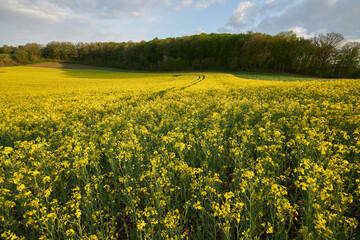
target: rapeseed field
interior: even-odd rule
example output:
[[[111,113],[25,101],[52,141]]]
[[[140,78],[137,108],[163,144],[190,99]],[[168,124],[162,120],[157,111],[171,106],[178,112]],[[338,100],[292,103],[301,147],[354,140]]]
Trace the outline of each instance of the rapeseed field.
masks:
[[[318,80],[314,79],[283,81],[250,79],[243,74],[238,77],[230,74],[212,73],[131,73],[96,70],[54,69],[23,67],[0,68],[0,235],[2,239],[280,239],[359,239],[360,200],[360,80]]]

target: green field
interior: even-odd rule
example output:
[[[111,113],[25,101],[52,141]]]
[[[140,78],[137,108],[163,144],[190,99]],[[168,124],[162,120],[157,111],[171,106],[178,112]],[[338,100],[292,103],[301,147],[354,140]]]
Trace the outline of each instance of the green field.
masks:
[[[139,73],[85,69],[58,69],[27,67],[0,68],[0,236],[4,239],[359,239],[360,201],[360,80],[333,80],[325,81],[303,76],[244,73],[235,74],[203,72],[173,73]]]

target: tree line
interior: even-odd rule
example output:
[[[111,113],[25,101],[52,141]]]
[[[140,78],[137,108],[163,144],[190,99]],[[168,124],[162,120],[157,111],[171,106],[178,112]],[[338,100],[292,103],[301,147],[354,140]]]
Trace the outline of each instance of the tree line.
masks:
[[[112,42],[81,43],[59,42],[50,42],[45,46],[33,43],[15,47],[5,45],[0,48],[0,66],[32,63],[48,61],[68,61],[98,66],[114,67],[131,70],[166,71],[195,70],[240,71],[281,72],[297,73],[323,77],[360,78],[360,43],[347,41],[341,34],[335,33],[319,34],[310,39],[297,36],[294,32],[289,31],[273,35],[252,32],[237,34],[202,34],[184,37],[161,39],[156,38],[150,41],[116,43]]]

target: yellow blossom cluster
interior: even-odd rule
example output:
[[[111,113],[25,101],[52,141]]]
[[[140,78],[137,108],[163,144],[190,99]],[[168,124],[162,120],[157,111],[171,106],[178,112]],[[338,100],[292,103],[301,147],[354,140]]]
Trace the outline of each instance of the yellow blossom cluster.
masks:
[[[226,73],[136,73],[77,69],[52,69],[25,67],[10,67],[0,69],[0,239],[249,239],[360,239],[359,221],[360,212],[360,82],[356,80],[272,81],[239,78]]]

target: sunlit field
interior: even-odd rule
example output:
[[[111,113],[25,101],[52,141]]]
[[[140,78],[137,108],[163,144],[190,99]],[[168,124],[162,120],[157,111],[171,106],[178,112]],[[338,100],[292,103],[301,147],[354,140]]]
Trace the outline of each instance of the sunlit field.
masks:
[[[281,239],[360,239],[360,80],[319,80],[307,77],[287,75],[282,76],[247,73],[232,74],[218,73],[137,73],[84,69],[59,69],[24,67],[0,68],[0,235],[2,239]]]

